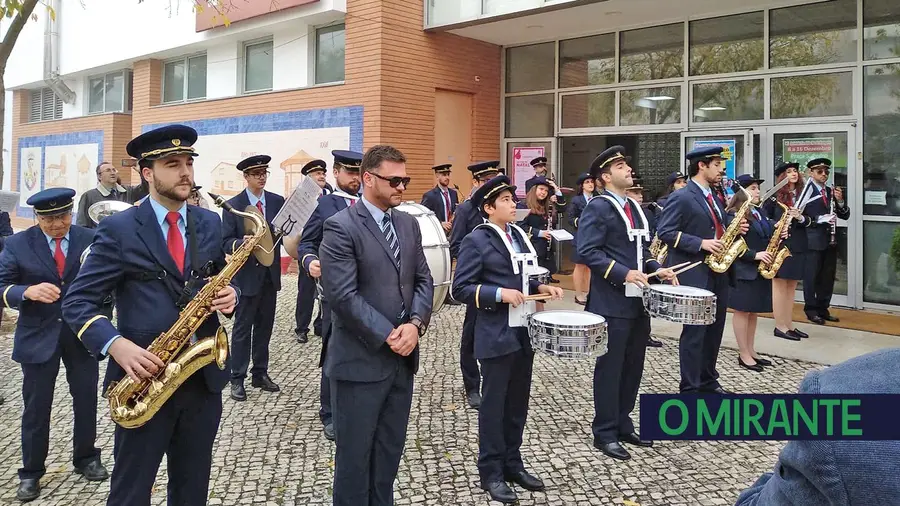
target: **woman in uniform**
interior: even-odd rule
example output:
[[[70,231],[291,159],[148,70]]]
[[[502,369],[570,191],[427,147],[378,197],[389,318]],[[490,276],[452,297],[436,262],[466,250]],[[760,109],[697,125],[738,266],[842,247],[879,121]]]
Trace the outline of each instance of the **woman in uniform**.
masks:
[[[554,228],[550,221],[550,215],[561,211],[556,195],[551,194],[551,184],[544,176],[536,176],[526,182],[526,199],[517,203],[517,209],[529,209],[529,214],[518,225],[527,232],[538,257],[538,262],[540,266],[548,269],[552,282],[559,282],[551,278],[556,272],[556,262],[551,259],[551,237],[549,232]],[[556,206],[553,210],[550,206]]]
[[[598,194],[595,190],[595,184],[589,173],[581,174],[576,182],[577,195],[572,198],[568,214],[569,223],[574,227],[571,260],[574,265],[573,276],[574,286],[576,291],[575,302],[581,305],[586,305],[586,297],[590,284],[590,269],[583,262],[577,252],[578,221],[589,200]]]

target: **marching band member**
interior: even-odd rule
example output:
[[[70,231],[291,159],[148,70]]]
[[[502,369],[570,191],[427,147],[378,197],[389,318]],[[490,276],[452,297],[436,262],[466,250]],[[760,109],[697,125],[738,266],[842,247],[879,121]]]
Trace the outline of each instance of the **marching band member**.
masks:
[[[275,258],[270,266],[263,266],[254,255],[248,259],[233,279],[240,290],[242,299],[239,304],[235,315],[231,346],[231,398],[236,401],[245,401],[247,397],[244,385],[252,353],[251,386],[269,392],[279,392],[280,388],[268,375],[269,345],[274,324],[277,295],[281,288],[281,247],[275,244]],[[242,210],[250,206],[256,207],[272,230],[271,222],[284,205],[284,197],[265,190],[271,157],[267,155],[253,155],[236,164],[247,184],[245,191],[229,199],[228,203],[235,209]],[[223,251],[233,253],[252,234],[244,228],[244,219],[225,211],[222,216]]]
[[[590,270],[583,262],[578,253],[578,222],[583,211],[591,199],[599,193],[595,191],[594,178],[588,173],[584,173],[576,180],[576,187],[581,191],[571,199],[568,214],[569,223],[576,230],[573,235],[571,259],[574,265],[573,278],[576,292],[575,297],[575,302],[581,305],[585,305],[587,301],[584,297],[588,291],[590,284]]]
[[[529,214],[517,224],[526,231],[538,255],[539,265],[549,270],[551,283],[558,283],[559,281],[551,276],[556,273],[556,263],[551,255],[554,249],[550,232],[556,225],[553,220],[555,214],[562,211],[565,204],[564,198],[553,182],[542,176],[537,176],[526,181],[526,199],[517,203],[517,209],[529,209]],[[551,195],[551,187],[556,193]]]
[[[460,346],[460,366],[468,405],[473,409],[478,409],[481,403],[480,382],[480,375],[478,363],[474,356],[474,330],[476,311],[474,304],[467,304],[462,330]],[[459,204],[455,212],[449,242],[450,255],[453,260],[458,258],[463,240],[477,226],[483,223],[484,219],[481,213],[472,203],[470,199]],[[498,175],[499,161],[487,161],[469,165],[468,169],[471,173],[474,184],[472,195],[484,183]]]
[[[709,325],[684,325],[679,344],[679,353],[681,378],[680,387],[681,393],[696,392],[729,393],[719,385],[716,364],[726,319],[729,288],[729,278],[731,271],[720,274],[711,270],[703,261],[708,253],[719,253],[724,249],[721,239],[730,220],[724,211],[723,203],[713,195],[711,187],[721,181],[723,170],[722,147],[704,147],[689,152],[685,158],[690,162],[688,172],[690,181],[684,189],[670,195],[658,226],[659,237],[668,247],[667,264],[672,265],[701,261],[699,265],[683,273],[680,280],[681,284],[708,290],[716,295],[716,318],[714,323]],[[740,230],[745,234],[748,226],[745,222]]]
[[[301,344],[307,343],[310,322],[312,321],[314,334],[322,337],[322,328],[323,312],[321,307],[314,321],[312,319],[312,313],[317,292],[315,279],[308,274],[304,268],[298,275],[298,290],[295,313],[296,324],[295,331],[296,341]],[[315,159],[304,165],[301,169],[302,174],[313,179],[322,190],[320,197],[332,193],[334,189],[326,181],[326,161]]]
[[[735,286],[729,293],[728,307],[734,311],[732,321],[739,352],[738,363],[741,367],[758,372],[763,372],[763,366],[772,366],[771,362],[758,356],[754,348],[754,340],[759,313],[768,313],[772,311],[772,290],[771,281],[763,277],[758,270],[760,262],[772,263],[773,259],[771,254],[766,251],[776,225],[754,207],[748,220],[750,225],[748,231],[744,236],[748,249],[734,264]],[[746,174],[737,177],[735,183],[747,190],[752,196],[754,205],[758,205],[760,197],[760,185],[765,181]],[[743,205],[747,197],[743,192],[737,191],[726,209],[731,217]]]
[[[98,364],[77,339],[74,333],[61,319],[61,302],[80,269],[80,255],[93,241],[94,231],[72,224],[72,208],[75,191],[68,188],[49,188],[31,196],[26,202],[33,207],[38,224],[8,238],[0,256],[0,289],[5,307],[18,309],[20,313],[15,333],[12,358],[21,365],[23,374],[22,395],[24,403],[21,438],[23,466],[18,472],[20,482],[15,496],[21,501],[32,501],[41,494],[40,478],[46,473],[45,463],[49,448],[52,400],[61,358],[65,365],[67,380],[72,397],[74,413],[73,464],[76,472],[92,482],[108,479],[107,469],[101,464],[100,451],[96,446]],[[104,307],[103,314],[108,318],[111,314],[111,307]]]
[[[794,327],[792,318],[795,292],[798,282],[803,276],[807,247],[807,228],[811,221],[800,213],[796,206],[800,201],[804,181],[799,171],[799,163],[780,163],[775,169],[776,185],[786,178],[791,181],[776,193],[775,199],[789,208],[790,219],[789,236],[782,244],[790,249],[791,255],[785,259],[772,282],[772,306],[775,323],[774,336],[796,342],[809,336],[805,333]],[[783,217],[784,209],[771,199],[762,205],[768,217],[777,222]]]
[[[446,234],[450,235],[452,224],[452,218],[459,202],[458,194],[455,189],[450,188],[450,184],[451,164],[444,164],[433,167],[437,182],[436,186],[424,194],[420,204],[431,210],[441,222],[441,224]]]
[[[838,322],[840,319],[830,314],[829,309],[832,297],[837,266],[838,247],[835,236],[836,219],[849,220],[850,210],[845,201],[842,189],[838,187],[830,188],[827,184],[832,164],[831,160],[824,158],[817,158],[808,162],[807,167],[810,175],[809,190],[821,196],[805,207],[804,214],[810,219],[810,225],[807,231],[808,249],[803,278],[804,302],[804,311],[811,322],[822,325],[826,322]]]
[[[535,172],[535,176],[526,180],[525,185],[529,187],[534,184],[533,182],[536,178],[541,177],[549,180],[548,175],[547,158],[542,156],[533,159],[529,162]]]
[[[99,224],[91,249],[63,302],[62,311],[65,320],[92,355],[100,359],[108,355],[114,359],[108,363],[103,389],[127,375],[136,383],[154,377],[164,366],[163,360],[146,349],[162,333],[168,331],[179,318],[179,311],[202,286],[225,265],[219,216],[214,212],[186,204],[193,184],[193,160],[197,131],[184,125],[172,125],[148,131],[129,142],[126,152],[138,159],[143,174],[149,182],[149,197],[139,206],[105,217]],[[114,466],[107,505],[150,506],[152,489],[163,454],[167,454],[168,505],[207,504],[212,451],[222,413],[222,390],[228,382],[230,366],[223,370],[211,363],[187,379],[145,425],[131,429],[115,426]],[[239,295],[233,284],[219,291],[209,310],[232,314]],[[117,301],[119,330],[113,326],[101,304],[113,290]],[[202,336],[215,335],[220,323],[216,315],[211,313],[195,334]]]
[[[326,219],[357,203],[360,186],[360,166],[363,155],[355,151],[335,150],[331,152],[334,158],[333,171],[338,190],[319,198],[317,205],[304,227],[298,247],[298,258],[305,273],[313,279],[321,282],[322,272],[319,256],[319,251],[323,235],[323,226]],[[320,407],[319,414],[326,439],[334,441],[335,433],[332,414],[332,405],[331,384],[323,367],[331,333],[332,312],[327,298],[323,297],[320,303],[320,312],[322,316],[322,346],[320,354],[319,366],[322,370],[320,380]]]
[[[506,176],[498,176],[480,186],[471,199],[473,208],[481,212],[496,229],[485,225],[479,226],[464,239],[452,288],[455,298],[475,307],[477,312],[475,331],[475,356],[481,363],[484,382],[482,403],[479,408],[479,453],[478,464],[481,486],[495,500],[505,503],[515,503],[518,497],[506,482],[513,482],[530,491],[544,490],[543,482],[525,470],[520,451],[528,410],[534,353],[525,327],[509,327],[509,305],[516,307],[525,301],[522,286],[522,277],[514,271],[509,251],[529,252],[527,235],[520,229],[512,225],[516,220],[515,190]],[[563,296],[562,290],[530,280],[530,291],[550,294],[557,300]]]
[[[331,383],[336,443],[333,500],[334,506],[393,505],[393,488],[404,446],[413,393],[413,380],[419,365],[419,339],[425,332],[432,314],[433,282],[424,253],[421,233],[414,216],[391,209],[402,203],[403,193],[409,183],[404,155],[392,146],[378,145],[368,150],[361,162],[364,183],[363,196],[356,204],[326,220],[320,249],[325,297],[332,303],[333,321],[325,364],[326,373]]]
[[[665,192],[657,198],[656,202],[659,206],[664,207],[669,196],[675,191],[687,186],[687,179],[683,173],[679,171],[677,171],[670,174],[667,178],[666,182],[667,186]]]
[[[592,271],[592,281],[586,310],[604,317],[607,322],[608,352],[596,359],[593,382],[595,416],[592,423],[594,446],[606,455],[619,460],[631,459],[621,442],[644,447],[652,446],[652,442],[642,440],[635,430],[630,414],[634,408],[643,371],[646,347],[650,332],[650,317],[644,311],[640,288],[634,296],[625,288],[628,283],[641,287],[649,285],[647,274],[660,270],[660,265],[649,253],[650,236],[647,219],[636,200],[626,196],[627,189],[633,185],[632,172],[623,146],[613,146],[601,153],[593,162],[590,169],[593,176],[604,181],[606,193],[591,200],[582,215],[579,245],[579,254]],[[668,268],[658,274],[659,279],[677,281],[672,271]],[[641,238],[635,231],[644,229],[647,235]]]

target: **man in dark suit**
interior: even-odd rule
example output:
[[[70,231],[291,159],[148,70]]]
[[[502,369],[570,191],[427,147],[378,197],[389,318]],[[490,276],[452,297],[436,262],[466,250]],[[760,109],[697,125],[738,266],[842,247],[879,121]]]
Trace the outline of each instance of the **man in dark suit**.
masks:
[[[295,333],[298,344],[307,344],[310,321],[313,323],[313,333],[322,337],[322,326],[323,312],[321,308],[315,320],[312,321],[312,314],[315,299],[317,295],[316,281],[303,269],[298,275],[298,290],[295,314],[296,322]],[[316,159],[309,162],[301,168],[301,173],[315,180],[321,189],[320,197],[332,193],[333,189],[326,181],[325,175],[326,171],[326,161]]]
[[[460,366],[468,405],[473,409],[478,409],[481,403],[480,382],[480,375],[478,363],[474,356],[474,329],[476,310],[473,304],[467,304],[462,330],[460,346]],[[480,210],[474,208],[469,199],[459,204],[454,214],[454,218],[449,241],[451,258],[458,258],[463,240],[475,227],[485,222]],[[487,161],[469,165],[468,169],[472,175],[474,191],[485,182],[498,175],[499,161]]]
[[[611,458],[629,460],[631,455],[620,443],[649,447],[653,442],[641,440],[629,415],[634,408],[644,367],[645,352],[650,333],[650,319],[644,310],[640,288],[650,284],[646,274],[656,271],[661,267],[649,252],[651,234],[648,220],[638,201],[626,195],[634,184],[624,147],[613,146],[601,153],[593,162],[590,169],[592,177],[603,180],[605,193],[590,200],[580,218],[579,255],[591,269],[591,284],[586,310],[606,318],[608,333],[608,352],[596,359],[593,382],[595,416],[592,423],[594,446]],[[674,279],[672,271],[667,269],[657,275],[660,280]],[[643,229],[647,235],[638,235]]]
[[[139,206],[105,217],[99,224],[91,250],[63,302],[62,312],[65,320],[91,354],[99,359],[110,356],[103,389],[126,376],[139,383],[156,376],[166,364],[146,348],[176,323],[182,310],[206,283],[206,279],[217,274],[225,265],[220,220],[215,212],[186,204],[193,185],[193,158],[197,131],[184,125],[171,125],[146,132],[129,142],[127,152],[138,159],[142,172],[149,182],[149,197]],[[136,428],[115,427],[114,466],[107,505],[150,506],[152,488],[164,453],[168,456],[168,505],[206,504],[213,447],[222,411],[221,392],[228,382],[230,366],[227,360],[207,365],[186,380],[147,422]],[[220,323],[214,313],[232,314],[239,294],[232,284],[216,292],[208,315],[194,335],[201,340],[217,335]],[[114,327],[101,305],[112,290],[116,296],[119,328]],[[226,343],[219,340],[218,351],[227,353]]]
[[[498,176],[480,186],[472,196],[472,204],[493,226],[481,225],[464,239],[453,287],[458,299],[476,307],[477,321],[475,328],[475,355],[481,362],[484,379],[483,396],[478,419],[479,450],[478,465],[481,486],[496,502],[515,503],[518,497],[505,481],[516,483],[529,491],[544,490],[544,482],[526,471],[520,452],[527,415],[532,377],[534,353],[525,327],[512,327],[509,323],[509,309],[524,303],[523,282],[519,261],[511,258],[510,252],[535,254],[524,231],[515,225],[516,217],[515,188],[506,176]],[[561,289],[529,280],[529,292],[549,294],[558,300],[563,294]]]
[[[67,188],[50,188],[34,195],[26,201],[33,209],[39,223],[8,239],[0,256],[0,291],[3,295],[4,307],[18,309],[20,313],[14,339],[12,359],[21,364],[23,375],[22,395],[24,402],[22,421],[22,445],[23,467],[18,471],[20,482],[16,495],[20,501],[35,500],[40,494],[40,479],[46,472],[45,461],[48,453],[53,393],[61,359],[65,363],[67,380],[73,400],[74,415],[73,462],[76,472],[91,481],[103,481],[109,476],[100,459],[100,451],[96,446],[98,364],[77,339],[71,329],[62,322],[61,302],[80,269],[80,254],[90,245],[94,234],[90,229],[71,225],[74,190]],[[106,307],[104,314],[110,316],[111,308]]]
[[[433,167],[437,182],[436,186],[424,194],[420,204],[433,211],[440,222],[445,232],[449,235],[452,227],[451,221],[460,199],[456,190],[450,187],[451,164],[443,164]]]
[[[240,289],[242,298],[236,311],[231,345],[232,354],[231,387],[231,398],[237,401],[245,401],[247,397],[244,385],[252,353],[253,366],[250,370],[252,386],[268,392],[277,392],[281,389],[268,375],[269,345],[274,324],[277,294],[281,287],[281,268],[280,245],[275,245],[274,261],[267,267],[251,256],[234,277],[234,282]],[[265,219],[271,231],[271,222],[284,205],[284,197],[265,190],[271,157],[267,155],[254,155],[239,162],[237,167],[242,173],[248,188],[227,201],[236,210],[245,210],[248,206],[255,207]],[[244,227],[244,219],[227,211],[222,217],[223,250],[231,255],[250,234]]]
[[[324,221],[357,202],[359,197],[360,181],[359,168],[363,155],[357,152],[342,150],[336,150],[331,152],[334,157],[333,172],[338,190],[320,198],[316,207],[304,227],[298,247],[298,258],[303,271],[312,279],[321,281],[322,272],[319,257],[319,249],[322,241]],[[319,414],[325,438],[333,441],[335,437],[331,403],[331,385],[324,368],[325,358],[331,332],[332,315],[327,297],[320,299],[320,311],[323,316],[322,329],[322,346],[320,354],[319,366],[322,370],[320,381],[320,407]]]
[[[806,231],[808,244],[807,255],[803,276],[804,310],[807,317],[813,323],[824,325],[826,321],[837,322],[840,319],[830,314],[829,309],[833,292],[837,266],[838,247],[836,241],[832,241],[832,229],[837,219],[848,220],[850,216],[850,210],[845,201],[842,189],[828,187],[827,183],[831,169],[832,161],[824,157],[810,160],[807,165],[809,176],[803,198],[818,195],[822,197],[811,202],[805,207],[803,214],[809,218],[809,226]]]
[[[900,493],[900,481],[895,479],[897,462],[900,457],[900,441],[830,440],[811,440],[807,441],[790,441],[782,450],[773,471],[762,476],[739,496],[735,506],[795,505],[800,506],[839,505],[879,505],[896,504]],[[900,394],[900,376],[897,372],[900,361],[900,348],[889,348],[853,358],[825,369],[808,373],[799,387],[799,394],[846,396],[873,394]]]
[[[379,145],[371,148],[362,159],[363,195],[359,202],[326,220],[320,249],[324,291],[333,313],[332,330],[324,369],[331,383],[336,445],[333,498],[334,506],[385,506],[393,504],[393,487],[403,450],[413,393],[413,378],[418,369],[419,357],[418,341],[426,329],[432,313],[433,281],[424,254],[419,226],[412,216],[391,209],[402,202],[403,193],[409,183],[403,154],[391,146]]]
[[[530,188],[534,183],[532,180],[539,177],[547,178],[548,175],[547,158],[542,156],[533,159],[529,162],[535,172],[535,176],[529,179],[525,182],[526,186]]]
[[[725,212],[722,202],[713,193],[711,188],[721,180],[724,169],[721,147],[697,148],[687,154],[689,183],[685,188],[670,195],[658,224],[658,236],[668,246],[667,265],[676,265],[685,262],[702,262],[680,276],[680,284],[708,290],[716,295],[715,322],[709,325],[684,325],[679,344],[680,369],[681,375],[680,392],[698,392],[729,393],[719,385],[716,364],[726,318],[731,269],[725,273],[715,273],[703,261],[709,253],[720,253],[725,249],[721,239],[731,219]],[[746,222],[741,225],[741,233],[746,233],[749,226]]]

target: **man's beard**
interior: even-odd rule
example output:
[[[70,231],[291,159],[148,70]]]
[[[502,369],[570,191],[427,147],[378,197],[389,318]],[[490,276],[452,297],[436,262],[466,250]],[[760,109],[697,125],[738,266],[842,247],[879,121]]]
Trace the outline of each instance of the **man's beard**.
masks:
[[[342,191],[348,194],[353,195],[357,195],[359,192],[359,188],[360,186],[358,184],[356,190],[353,190],[352,185],[352,183],[345,186],[338,183],[338,188]]]
[[[158,194],[174,201],[181,202],[187,201],[190,196],[190,192],[189,191],[182,195],[178,195],[176,188],[180,185],[190,185],[190,182],[181,181],[177,184],[167,187],[163,186],[159,181],[155,180],[153,183],[154,187]]]

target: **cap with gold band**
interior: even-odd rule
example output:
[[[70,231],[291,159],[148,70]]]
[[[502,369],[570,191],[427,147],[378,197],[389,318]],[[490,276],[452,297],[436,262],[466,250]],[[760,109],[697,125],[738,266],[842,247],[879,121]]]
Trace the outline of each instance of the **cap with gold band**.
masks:
[[[600,174],[604,172],[608,172],[608,167],[614,162],[621,159],[629,162],[630,158],[626,156],[626,152],[624,146],[617,145],[609,148],[600,153],[593,161],[589,169],[590,174],[595,178],[599,177]]]
[[[817,158],[810,160],[807,164],[807,170],[814,170],[823,168],[831,170],[832,162],[829,158]]]
[[[472,173],[472,178],[477,178],[485,174],[493,172],[499,172],[498,167],[499,169],[500,162],[498,159],[493,161],[488,161],[480,162],[467,166],[468,170]]]
[[[499,194],[505,190],[509,191],[515,196],[516,187],[511,185],[508,177],[504,175],[500,175],[491,179],[478,187],[471,197],[473,207],[480,210],[485,202],[489,202],[492,198],[496,198]]]
[[[28,198],[26,203],[33,207],[34,213],[40,216],[51,216],[70,213],[74,203],[73,197],[77,194],[74,189],[62,187],[55,187],[46,189],[35,194]]]
[[[237,164],[237,169],[245,173],[251,170],[258,169],[268,169],[269,163],[271,161],[271,157],[267,155],[254,155],[244,159]]]
[[[326,172],[326,162],[320,159],[316,159],[311,161],[304,165],[301,169],[301,173],[304,175],[308,175],[313,172],[319,171]]]
[[[198,156],[193,147],[198,137],[196,130],[184,125],[168,125],[144,133],[133,139],[126,146],[127,153],[138,160],[154,160],[180,154],[187,154],[193,157]]]
[[[346,150],[333,150],[332,153],[335,164],[340,164],[343,168],[352,172],[360,170],[361,162],[364,154],[358,152]]]
[[[451,173],[451,170],[452,164],[441,164],[432,167],[435,174],[450,173]]]

